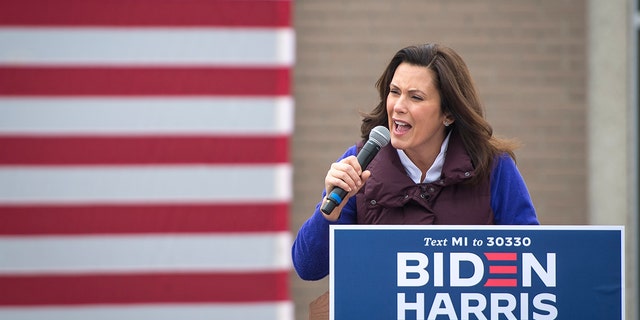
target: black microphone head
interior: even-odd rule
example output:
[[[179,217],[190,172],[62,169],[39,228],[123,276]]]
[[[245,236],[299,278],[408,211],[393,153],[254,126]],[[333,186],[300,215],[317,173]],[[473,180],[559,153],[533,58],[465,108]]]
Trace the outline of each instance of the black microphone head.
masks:
[[[390,139],[390,133],[389,129],[383,126],[377,126],[371,130],[369,137],[369,141],[371,141],[377,145],[381,148],[385,146],[389,143]]]

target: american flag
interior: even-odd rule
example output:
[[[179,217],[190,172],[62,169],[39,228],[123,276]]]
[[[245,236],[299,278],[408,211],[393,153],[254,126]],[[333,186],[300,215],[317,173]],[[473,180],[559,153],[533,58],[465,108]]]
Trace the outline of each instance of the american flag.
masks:
[[[293,314],[288,285],[290,238],[288,220],[291,196],[291,166],[288,152],[294,109],[290,86],[295,44],[291,20],[293,2],[267,0],[0,0],[0,319],[137,319],[292,319]]]

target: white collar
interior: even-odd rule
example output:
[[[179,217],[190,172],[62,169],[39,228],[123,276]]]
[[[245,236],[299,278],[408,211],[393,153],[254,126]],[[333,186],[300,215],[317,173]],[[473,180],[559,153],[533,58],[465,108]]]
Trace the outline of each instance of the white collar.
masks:
[[[445,159],[449,141],[450,132],[445,138],[441,146],[440,152],[437,156],[432,165],[428,170],[423,183],[431,183],[441,178],[442,170]],[[416,183],[420,183],[420,179],[422,175],[421,171],[409,158],[404,152],[403,150],[397,149],[398,154],[402,164],[404,167],[409,177]]]

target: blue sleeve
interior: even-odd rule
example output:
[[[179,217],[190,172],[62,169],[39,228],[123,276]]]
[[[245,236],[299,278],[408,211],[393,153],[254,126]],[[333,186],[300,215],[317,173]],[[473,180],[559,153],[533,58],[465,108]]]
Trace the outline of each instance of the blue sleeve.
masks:
[[[496,166],[492,172],[491,187],[491,204],[494,214],[494,223],[500,225],[538,225],[539,223],[531,198],[524,181],[512,158],[506,154],[498,158]]]
[[[318,203],[312,216],[302,225],[292,246],[292,259],[295,270],[300,277],[305,280],[318,280],[323,278],[329,274],[329,226],[332,224],[356,224],[356,204],[355,197],[351,197],[343,208],[339,219],[335,222],[331,222],[325,219],[320,209],[322,201]],[[355,144],[343,154],[338,161],[352,155],[356,155],[357,150]],[[326,192],[323,190],[321,199],[324,199]]]

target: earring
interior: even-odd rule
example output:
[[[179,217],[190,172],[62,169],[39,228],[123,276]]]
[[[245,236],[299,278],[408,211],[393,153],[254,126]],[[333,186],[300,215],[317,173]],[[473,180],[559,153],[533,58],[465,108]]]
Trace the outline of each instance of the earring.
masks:
[[[445,120],[443,123],[445,126],[446,127],[448,127],[451,123],[450,122]]]

